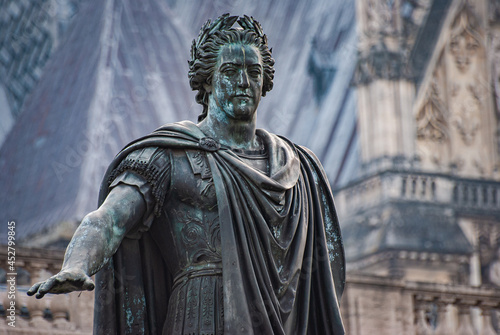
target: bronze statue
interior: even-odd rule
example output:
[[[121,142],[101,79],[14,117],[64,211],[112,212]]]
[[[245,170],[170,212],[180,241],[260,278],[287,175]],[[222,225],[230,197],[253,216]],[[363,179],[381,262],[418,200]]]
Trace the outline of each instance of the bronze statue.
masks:
[[[189,76],[191,88],[198,91],[196,99],[204,107],[197,124],[187,121],[165,125],[151,134],[131,143],[120,152],[111,164],[102,183],[99,208],[85,217],[68,246],[61,272],[45,281],[35,284],[27,293],[41,299],[45,294],[94,289],[92,275],[97,273],[94,325],[95,334],[344,334],[338,303],[344,287],[344,257],[339,226],[329,185],[319,161],[309,150],[281,137],[256,128],[256,112],[260,99],[273,87],[274,61],[259,23],[249,16],[237,17],[226,14],[211,22],[206,22],[192,46]]]

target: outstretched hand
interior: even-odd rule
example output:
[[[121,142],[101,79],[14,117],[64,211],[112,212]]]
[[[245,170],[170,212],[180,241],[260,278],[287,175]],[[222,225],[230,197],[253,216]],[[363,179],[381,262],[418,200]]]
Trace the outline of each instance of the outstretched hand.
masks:
[[[81,291],[86,290],[90,291],[94,289],[95,285],[90,277],[80,269],[68,269],[64,270],[44,281],[39,282],[33,285],[26,293],[31,296],[36,294],[36,298],[40,299],[47,293],[59,294],[72,292],[73,291]]]

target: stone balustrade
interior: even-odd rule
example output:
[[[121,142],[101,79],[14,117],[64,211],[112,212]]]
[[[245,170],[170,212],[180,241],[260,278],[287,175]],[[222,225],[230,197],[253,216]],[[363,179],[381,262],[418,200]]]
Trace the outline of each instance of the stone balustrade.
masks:
[[[383,174],[376,175],[358,182],[354,182],[340,189],[335,190],[335,198],[339,212],[349,215],[375,206],[383,202],[392,201],[418,203],[430,203],[444,205],[463,211],[491,211],[500,215],[500,182],[485,181],[478,179],[466,179],[453,176],[427,173],[411,173],[395,171],[389,171]]]
[[[0,316],[0,335],[7,334],[26,335],[31,334],[46,335],[53,334],[58,335],[73,334],[80,335],[92,333],[93,313],[93,292],[75,292],[70,294],[56,295],[47,295],[42,299],[37,299],[33,297],[28,297],[26,293],[31,284],[47,278],[58,271],[62,263],[64,252],[60,250],[51,250],[16,247],[16,266],[17,278],[15,299],[11,299],[8,295],[9,286],[4,283],[0,285]],[[0,247],[0,268],[3,272],[7,267],[6,247]],[[13,311],[8,310],[11,301],[15,301],[15,307]],[[15,317],[15,328],[8,324],[13,320],[9,316]],[[24,274],[21,279],[20,273]]]
[[[347,278],[346,288],[341,304],[344,321],[348,335],[370,334],[433,335],[494,335],[499,334],[500,289],[491,287],[476,287],[464,285],[412,282],[401,279],[392,279],[376,276],[362,275],[350,273]]]
[[[0,291],[0,300],[2,304],[3,317],[0,320],[0,334],[6,334],[27,335],[31,334],[44,335],[54,334],[55,335],[67,335],[71,334],[82,335],[92,334],[91,329],[80,329],[79,325],[72,321],[72,317],[70,307],[70,295],[50,295],[40,299],[31,298],[26,295],[26,288],[18,288],[15,299],[9,299],[5,290]],[[8,307],[11,300],[15,300],[15,310],[9,311]],[[87,311],[82,311],[87,317],[91,317]]]
[[[416,326],[415,331],[415,335],[446,335],[450,334],[465,335],[497,335],[492,322],[492,315],[497,313],[500,308],[500,290],[492,288],[451,285],[419,284],[412,283],[406,287],[413,292],[414,299],[415,321]]]
[[[464,181],[459,181],[454,184],[453,191],[453,203],[459,206],[464,206],[476,208],[482,208],[486,209],[491,208],[500,208],[500,184],[495,184],[478,182]]]

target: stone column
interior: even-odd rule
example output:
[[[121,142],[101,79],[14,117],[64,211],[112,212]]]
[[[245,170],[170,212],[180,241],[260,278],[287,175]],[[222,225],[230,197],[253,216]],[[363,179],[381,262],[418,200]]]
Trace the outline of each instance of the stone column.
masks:
[[[434,335],[449,335],[455,333],[449,328],[448,321],[448,306],[449,302],[445,301],[438,301],[437,322],[437,326],[435,330]]]
[[[456,334],[459,335],[474,335],[476,334],[472,326],[471,313],[471,309],[470,305],[464,305],[466,304],[462,305],[458,305],[459,321],[459,325]]]
[[[415,334],[418,335],[433,335],[433,331],[430,326],[426,319],[426,313],[428,306],[429,305],[423,302],[416,302],[416,306],[415,311],[416,315],[416,329]]]
[[[493,310],[491,306],[487,306],[483,305],[481,306],[482,322],[482,327],[481,331],[478,335],[495,335],[497,334],[492,325],[491,315]]]

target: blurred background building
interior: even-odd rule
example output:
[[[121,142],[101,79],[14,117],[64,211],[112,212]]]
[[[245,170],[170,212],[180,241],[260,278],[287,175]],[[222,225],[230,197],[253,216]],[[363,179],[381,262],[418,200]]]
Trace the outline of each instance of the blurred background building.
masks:
[[[0,244],[7,243],[7,222],[16,221],[18,288],[22,295],[30,284],[58,271],[64,249],[83,216],[96,208],[98,189],[103,173],[115,154],[129,141],[150,132],[164,123],[188,119],[195,121],[201,110],[189,88],[187,77],[190,44],[204,21],[226,12],[252,15],[263,24],[277,65],[274,89],[261,101],[258,125],[312,149],[322,161],[335,194],[347,256],[347,287],[342,302],[343,316],[348,334],[491,334],[499,333],[500,283],[500,8],[499,0],[307,0],[245,1],[112,0],[94,1],[64,0],[0,0],[0,215]],[[39,300],[18,298],[19,323],[15,333],[65,334],[91,333],[92,318],[92,294],[88,292]],[[6,248],[2,248],[0,259],[4,281],[8,264]],[[11,328],[0,321],[0,333]]]

